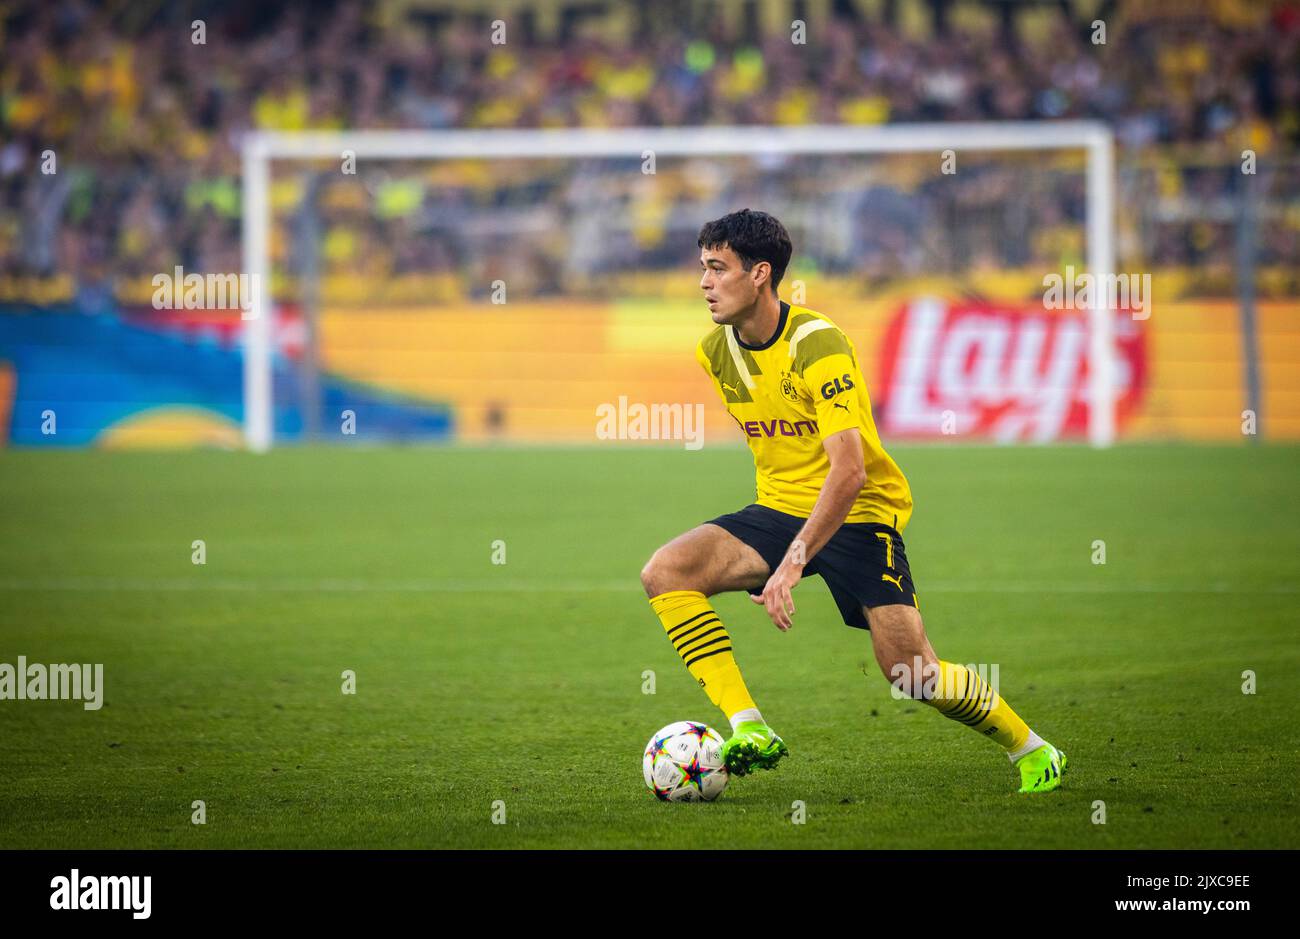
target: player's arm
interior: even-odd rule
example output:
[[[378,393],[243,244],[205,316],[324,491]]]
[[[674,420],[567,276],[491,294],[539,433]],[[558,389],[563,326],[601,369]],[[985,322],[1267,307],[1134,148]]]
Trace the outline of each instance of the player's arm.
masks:
[[[791,627],[790,617],[794,612],[791,590],[800,581],[806,563],[825,545],[844,522],[866,481],[864,457],[860,432],[856,426],[832,434],[822,441],[831,465],[811,514],[794,539],[777,569],[769,578],[761,597],[750,596],[755,602],[763,604],[776,626],[784,632]]]

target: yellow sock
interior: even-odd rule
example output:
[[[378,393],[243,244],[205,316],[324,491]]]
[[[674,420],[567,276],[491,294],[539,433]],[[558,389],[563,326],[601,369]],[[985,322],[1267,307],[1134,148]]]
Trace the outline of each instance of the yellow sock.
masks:
[[[680,590],[663,593],[651,599],[650,603],[682,660],[715,705],[722,709],[728,718],[740,711],[756,707],[746,687],[733,655],[731,638],[705,596],[697,591]]]
[[[987,682],[977,674],[964,666],[939,660],[940,671],[933,696],[925,701],[948,717],[970,727],[977,732],[994,740],[1009,752],[1020,749],[1029,738],[1030,728]]]

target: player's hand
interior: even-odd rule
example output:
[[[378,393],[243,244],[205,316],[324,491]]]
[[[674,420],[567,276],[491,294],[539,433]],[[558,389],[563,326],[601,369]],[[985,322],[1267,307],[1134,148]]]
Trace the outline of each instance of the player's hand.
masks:
[[[794,563],[787,556],[767,581],[761,596],[750,595],[753,602],[764,605],[768,614],[779,630],[788,631],[792,626],[791,617],[795,611],[791,590],[798,584],[802,577],[803,565]]]

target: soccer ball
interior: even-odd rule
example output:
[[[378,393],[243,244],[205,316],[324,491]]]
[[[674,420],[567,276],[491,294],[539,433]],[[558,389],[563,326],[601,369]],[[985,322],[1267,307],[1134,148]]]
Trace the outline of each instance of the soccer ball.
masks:
[[[661,800],[673,802],[711,801],[721,795],[727,784],[729,776],[722,757],[723,737],[715,730],[702,723],[690,721],[679,721],[665,727],[652,736],[644,751],[643,770],[646,785]]]

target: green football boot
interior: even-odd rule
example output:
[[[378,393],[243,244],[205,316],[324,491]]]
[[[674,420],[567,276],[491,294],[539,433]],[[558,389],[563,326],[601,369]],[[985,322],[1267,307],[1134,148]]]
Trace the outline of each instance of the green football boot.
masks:
[[[788,748],[784,741],[767,725],[757,721],[746,721],[740,723],[731,737],[724,743],[722,753],[728,773],[743,777],[756,768],[765,769],[774,768],[780,759],[788,755]]]
[[[1019,771],[1021,779],[1020,793],[1034,793],[1055,790],[1060,784],[1061,778],[1067,766],[1067,758],[1064,752],[1058,750],[1049,743],[1045,743],[1019,759],[1014,764]]]

